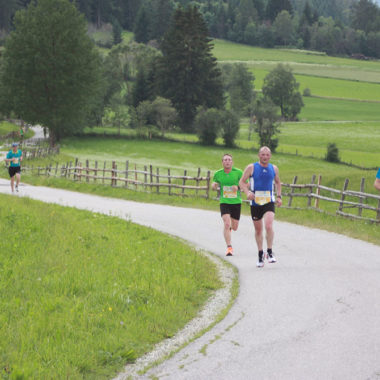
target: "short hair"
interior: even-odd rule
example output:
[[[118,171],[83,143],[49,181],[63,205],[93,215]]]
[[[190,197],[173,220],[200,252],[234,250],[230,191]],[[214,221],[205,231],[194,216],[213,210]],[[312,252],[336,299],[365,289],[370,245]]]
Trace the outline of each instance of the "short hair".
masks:
[[[226,155],[227,156],[231,157],[232,160],[232,155],[228,153],[225,153],[222,157],[222,161]]]
[[[269,147],[267,146],[263,146],[259,149],[259,153],[260,153],[264,150],[268,150],[270,154],[271,152],[271,151]]]

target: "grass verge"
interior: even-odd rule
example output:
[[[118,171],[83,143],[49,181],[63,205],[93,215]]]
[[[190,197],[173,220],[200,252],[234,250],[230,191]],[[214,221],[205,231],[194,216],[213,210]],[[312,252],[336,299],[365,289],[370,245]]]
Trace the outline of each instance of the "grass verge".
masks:
[[[0,365],[2,378],[78,379],[87,378],[96,379],[111,377],[129,361],[152,349],[153,345],[165,338],[173,336],[185,323],[196,315],[200,307],[215,289],[221,286],[215,266],[202,255],[179,240],[150,229],[117,218],[16,197],[0,195],[0,230],[3,237],[0,242]]]

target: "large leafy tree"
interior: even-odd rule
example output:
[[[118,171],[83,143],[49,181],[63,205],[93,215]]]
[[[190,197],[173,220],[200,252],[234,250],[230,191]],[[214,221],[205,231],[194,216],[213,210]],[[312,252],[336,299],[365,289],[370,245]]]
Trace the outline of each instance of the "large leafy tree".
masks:
[[[94,48],[93,44],[86,34],[86,22],[73,4],[68,0],[40,0],[36,3],[31,3],[27,9],[17,12],[15,18],[15,28],[8,38],[4,55],[4,63],[2,73],[3,97],[7,99],[7,111],[13,111],[24,120],[30,123],[39,123],[49,128],[52,143],[64,136],[79,130],[84,127],[89,113],[97,98],[100,79],[100,59]]]
[[[299,85],[294,76],[290,68],[279,63],[264,79],[264,83],[262,89],[263,95],[270,100],[281,109],[281,116],[286,119],[294,119],[301,109],[303,105],[302,98],[298,91]]]
[[[229,97],[230,95],[230,104],[231,108],[237,115],[242,116],[249,116],[252,103],[255,95],[253,83],[255,78],[252,73],[248,70],[246,66],[242,64],[234,64],[232,67],[231,72],[228,79],[227,78]]]
[[[162,49],[163,57],[159,59],[158,74],[162,96],[171,100],[179,116],[179,125],[183,131],[192,131],[197,107],[202,106],[209,108],[222,108],[224,104],[223,87],[221,79],[221,72],[217,66],[217,63],[211,52],[212,47],[208,36],[208,32],[205,22],[196,7],[189,7],[185,9],[179,7],[174,14],[173,21],[162,42]]]

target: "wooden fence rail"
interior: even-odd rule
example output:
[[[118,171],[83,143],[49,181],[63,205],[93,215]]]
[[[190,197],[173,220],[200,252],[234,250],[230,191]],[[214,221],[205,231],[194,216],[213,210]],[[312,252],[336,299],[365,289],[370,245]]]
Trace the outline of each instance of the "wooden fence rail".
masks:
[[[59,154],[60,150],[59,146],[52,147],[44,146],[38,146],[34,148],[23,149],[23,155],[25,159],[32,159],[36,158],[45,157],[55,154]]]
[[[96,183],[129,189],[154,193],[182,196],[200,196],[208,199],[210,195],[211,176],[208,170],[206,175],[202,175],[199,167],[195,176],[188,175],[187,169],[181,175],[172,173],[173,169],[165,169],[155,168],[151,165],[146,165],[141,169],[127,161],[120,170],[114,160],[108,168],[105,161],[102,167],[96,160],[92,167],[86,159],[84,166],[77,158],[74,163],[70,162],[60,167],[56,166],[38,167],[23,167],[23,170],[29,171],[35,174],[67,178],[79,182]],[[283,208],[309,209],[331,213],[348,218],[365,220],[371,222],[380,223],[380,196],[376,194],[364,193],[366,179],[362,178],[359,191],[348,189],[350,180],[346,179],[341,190],[322,185],[322,176],[313,175],[309,184],[297,184],[298,176],[294,177],[292,183],[282,183]]]
[[[190,176],[185,169],[182,175],[172,174],[171,169],[167,169],[167,172],[163,172],[162,169],[144,166],[144,169],[137,169],[136,163],[133,167],[127,160],[123,169],[118,169],[116,162],[112,160],[111,167],[107,167],[107,163],[105,161],[102,169],[96,160],[92,168],[86,159],[84,166],[77,158],[74,163],[70,162],[58,167],[57,163],[55,167],[50,166],[42,167],[23,167],[23,170],[28,171],[34,174],[66,178],[81,182],[87,182],[100,183],[114,187],[121,187],[129,189],[147,191],[162,194],[176,195],[185,197],[190,196],[195,196],[209,198],[210,180],[210,171],[207,171],[206,175],[201,176],[201,170],[199,167],[196,176]],[[163,191],[164,187],[168,190]]]
[[[380,196],[378,195],[364,192],[365,182],[365,178],[361,178],[360,191],[348,190],[349,179],[345,180],[342,190],[340,190],[322,185],[322,176],[317,177],[319,182],[315,183],[315,176],[313,176],[310,184],[296,184],[297,177],[294,177],[293,183],[287,184],[282,182],[282,197],[289,197],[288,207],[309,208],[329,212],[333,211],[333,206],[321,206],[321,200],[330,204],[337,204],[338,206],[335,212],[338,215],[350,218],[365,220],[377,223],[380,223]],[[305,207],[302,201],[298,202],[297,206],[292,205],[293,198],[307,198],[307,206]],[[312,206],[312,200],[314,200],[314,206]]]

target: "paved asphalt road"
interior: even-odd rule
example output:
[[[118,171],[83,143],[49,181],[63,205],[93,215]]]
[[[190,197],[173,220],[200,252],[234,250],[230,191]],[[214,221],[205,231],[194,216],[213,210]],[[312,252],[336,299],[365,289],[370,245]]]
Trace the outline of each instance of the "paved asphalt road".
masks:
[[[239,231],[233,234],[233,243],[236,255],[228,259],[239,269],[240,292],[228,315],[208,332],[187,346],[161,365],[153,368],[140,378],[215,380],[278,379],[356,379],[371,380],[380,379],[380,247],[336,234],[280,222],[274,223],[276,232],[274,250],[278,259],[277,264],[267,264],[261,269],[255,268],[256,258],[252,222],[245,215],[241,220]],[[183,238],[195,245],[224,257],[224,246],[222,236],[222,224],[219,214],[215,212],[130,202],[48,188],[39,188],[23,185],[19,194],[44,201],[127,217],[134,221]],[[0,192],[10,193],[9,181],[0,179]],[[127,378],[126,374],[118,378]]]

